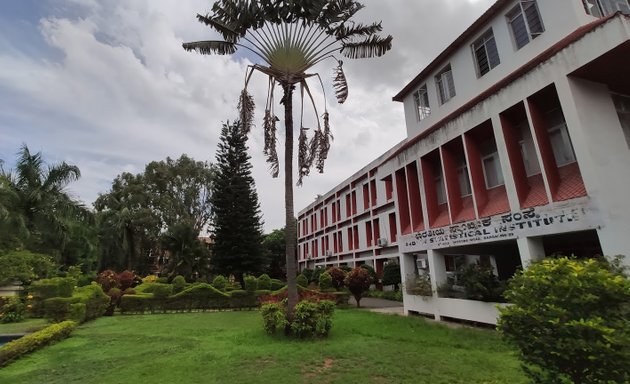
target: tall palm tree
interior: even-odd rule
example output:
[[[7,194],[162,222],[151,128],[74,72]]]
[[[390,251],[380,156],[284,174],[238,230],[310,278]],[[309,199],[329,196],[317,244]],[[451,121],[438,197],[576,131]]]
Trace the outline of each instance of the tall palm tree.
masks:
[[[32,154],[26,145],[23,145],[18,153],[18,157],[15,171],[11,172],[2,170],[2,177],[5,181],[2,187],[7,189],[2,195],[7,196],[12,196],[12,208],[22,217],[28,233],[36,239],[33,240],[41,242],[36,246],[46,248],[52,247],[58,249],[67,234],[65,219],[70,218],[82,217],[86,212],[82,205],[70,197],[65,190],[68,184],[81,178],[79,168],[64,162],[46,166],[40,152]],[[47,239],[52,239],[59,244],[50,244]]]
[[[377,34],[382,30],[381,23],[363,24],[352,21],[353,16],[365,6],[355,0],[219,0],[214,3],[211,14],[197,16],[197,20],[219,33],[222,39],[184,43],[182,48],[204,54],[232,54],[242,47],[253,53],[259,62],[248,67],[244,88],[240,95],[239,110],[242,129],[249,133],[252,123],[254,106],[253,99],[247,92],[247,85],[254,71],[268,75],[269,87],[263,122],[265,142],[264,152],[274,177],[278,176],[279,166],[276,148],[276,116],[274,112],[274,89],[278,84],[284,92],[280,102],[284,105],[285,145],[285,178],[286,248],[288,295],[288,317],[292,317],[293,309],[298,300],[296,281],[296,223],[294,217],[292,164],[293,160],[293,93],[296,86],[300,87],[302,107],[305,93],[309,98],[317,115],[317,110],[306,79],[317,77],[323,86],[318,74],[306,72],[322,60],[331,59],[337,61],[333,84],[338,102],[343,103],[349,93],[341,62],[334,54],[353,59],[381,56],[391,48],[392,36],[382,37]],[[323,130],[318,116],[317,127],[309,142],[306,133],[307,129],[300,122],[300,132],[298,140],[298,186],[313,164],[322,173],[332,137],[330,130],[328,113],[325,106],[322,117]]]

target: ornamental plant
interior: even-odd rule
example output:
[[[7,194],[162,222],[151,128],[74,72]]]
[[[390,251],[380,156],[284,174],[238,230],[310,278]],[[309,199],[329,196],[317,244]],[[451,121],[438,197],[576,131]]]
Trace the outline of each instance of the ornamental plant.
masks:
[[[226,277],[222,275],[218,275],[213,279],[212,284],[212,286],[217,289],[221,291],[224,291],[227,285],[228,281]]]
[[[269,275],[267,274],[263,274],[258,277],[258,289],[261,290],[271,290],[271,279]]]
[[[330,274],[331,273],[325,272],[319,275],[319,287],[321,291],[327,291],[332,289],[332,278]]]
[[[502,308],[498,328],[505,338],[519,349],[524,371],[536,383],[630,383],[630,282],[623,272],[607,263],[593,259],[579,260],[561,257],[549,258],[533,264],[527,269],[517,273],[510,283],[504,297],[513,305]]]
[[[395,291],[399,291],[399,285],[401,282],[401,278],[400,267],[398,263],[393,262],[389,262],[384,266],[383,270],[382,285],[393,285]]]
[[[0,323],[13,323],[22,321],[24,315],[25,307],[21,300],[17,297],[14,296],[3,299],[4,303],[0,308]]]
[[[331,275],[333,288],[337,290],[342,289],[344,286],[344,282],[346,275],[346,273],[341,269],[337,267],[332,267],[327,270],[327,272]]]
[[[308,281],[307,277],[302,274],[299,274],[296,279],[296,281],[297,285],[298,285],[305,288],[308,286]]]
[[[345,284],[353,295],[356,301],[358,307],[360,307],[360,301],[364,292],[368,290],[373,281],[368,270],[364,268],[358,267],[351,270],[347,275],[345,279]]]

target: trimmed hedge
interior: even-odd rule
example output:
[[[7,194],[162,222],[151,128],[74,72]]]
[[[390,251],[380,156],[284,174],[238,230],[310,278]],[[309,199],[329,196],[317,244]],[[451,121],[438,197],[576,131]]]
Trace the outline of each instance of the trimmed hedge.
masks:
[[[39,331],[10,342],[0,348],[0,367],[5,366],[14,360],[24,355],[40,348],[44,346],[67,338],[78,324],[73,321],[64,321],[64,322],[51,325]]]
[[[42,300],[54,297],[71,297],[77,280],[70,278],[55,277],[50,279],[43,279],[35,281],[31,284],[29,290],[36,299],[40,299]]]
[[[276,291],[283,288],[286,284],[280,280],[278,279],[271,279],[271,288],[269,288],[273,291]]]
[[[77,288],[72,297],[55,297],[44,300],[42,305],[45,318],[49,319],[55,322],[71,319],[80,323],[89,320],[102,316],[108,307],[111,299],[105,294],[97,283],[93,283],[90,285]],[[80,309],[76,304],[82,304],[84,308]]]

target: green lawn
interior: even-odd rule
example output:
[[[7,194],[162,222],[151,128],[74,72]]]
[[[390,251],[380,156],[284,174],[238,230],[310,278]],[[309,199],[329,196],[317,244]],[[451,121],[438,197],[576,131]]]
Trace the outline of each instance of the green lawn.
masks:
[[[45,327],[49,324],[45,319],[27,319],[21,322],[15,323],[0,324],[0,335],[9,334],[18,334],[32,332],[36,331]]]
[[[255,311],[106,317],[81,326],[70,338],[25,357],[0,370],[0,383],[152,383],[430,383],[525,383],[514,351],[503,343],[495,332],[487,330],[453,329],[427,323],[421,318],[383,315],[356,310],[340,310],[335,313],[333,329],[327,340],[296,341],[287,339],[283,336],[271,337],[263,333],[260,314]]]

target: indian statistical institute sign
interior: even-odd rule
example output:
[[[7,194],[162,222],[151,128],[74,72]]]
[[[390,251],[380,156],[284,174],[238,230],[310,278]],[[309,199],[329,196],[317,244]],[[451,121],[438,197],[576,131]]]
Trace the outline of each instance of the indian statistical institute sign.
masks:
[[[506,240],[514,240],[520,237],[538,236],[548,234],[576,231],[597,228],[599,223],[595,209],[591,206],[588,198],[573,200],[569,203],[563,203],[553,206],[531,207],[523,210],[455,224],[439,228],[431,229],[401,236],[399,242],[399,250],[404,253],[490,242]]]

